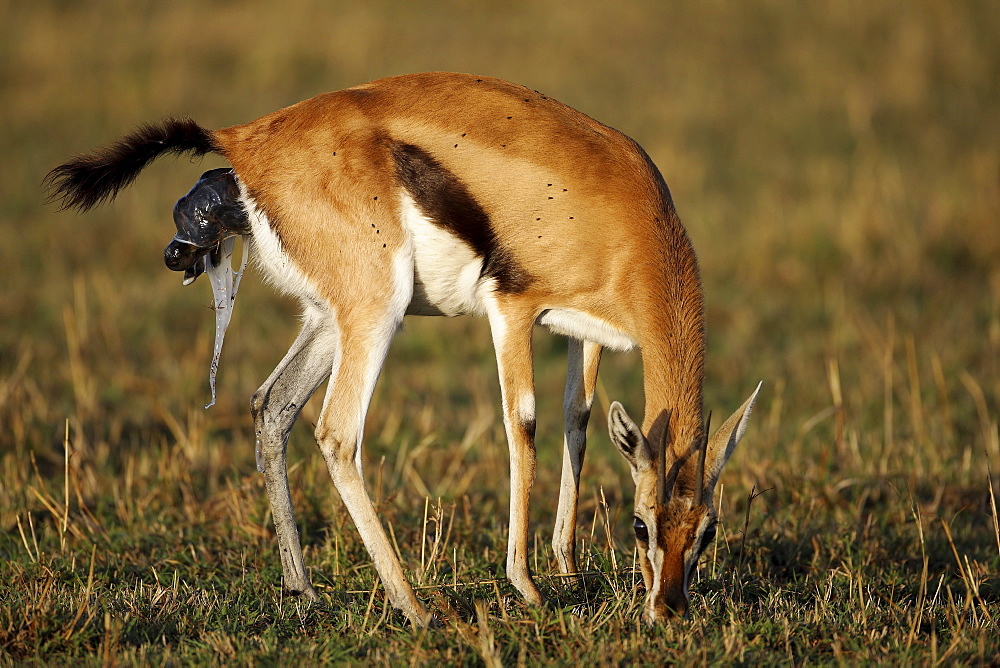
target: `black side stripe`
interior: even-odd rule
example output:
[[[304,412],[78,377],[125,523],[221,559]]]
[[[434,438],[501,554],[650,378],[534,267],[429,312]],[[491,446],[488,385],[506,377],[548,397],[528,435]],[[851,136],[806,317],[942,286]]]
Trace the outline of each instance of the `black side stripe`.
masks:
[[[484,259],[482,276],[495,279],[498,291],[505,293],[521,293],[531,284],[533,277],[515,262],[510,251],[499,243],[488,215],[457,176],[443,166],[425,150],[414,145],[398,143],[393,146],[392,151],[398,178],[422,212],[435,224],[448,230],[468,245],[476,255]]]

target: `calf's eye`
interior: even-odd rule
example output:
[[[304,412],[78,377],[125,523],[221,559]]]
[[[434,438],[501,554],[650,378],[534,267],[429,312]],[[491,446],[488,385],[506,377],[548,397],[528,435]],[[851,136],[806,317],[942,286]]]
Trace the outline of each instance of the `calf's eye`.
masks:
[[[638,518],[634,518],[634,524],[633,526],[637,540],[644,543],[648,542],[648,530],[644,522]]]

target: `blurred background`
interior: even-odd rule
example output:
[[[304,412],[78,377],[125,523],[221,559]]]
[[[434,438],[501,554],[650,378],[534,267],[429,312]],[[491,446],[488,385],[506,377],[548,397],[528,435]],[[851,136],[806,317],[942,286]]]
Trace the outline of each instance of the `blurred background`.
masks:
[[[112,205],[81,215],[47,205],[39,184],[47,171],[69,157],[110,141],[142,122],[185,114],[212,128],[241,123],[315,94],[410,71],[449,70],[495,75],[540,90],[636,138],[665,176],[701,260],[708,315],[707,407],[727,416],[762,378],[765,384],[750,433],[723,478],[732,489],[779,487],[761,503],[790,504],[823,488],[840,495],[856,479],[895,481],[929,500],[976,488],[981,511],[987,460],[1000,472],[998,434],[1000,311],[1000,10],[990,1],[736,1],[416,2],[116,1],[5,1],[0,4],[0,466],[4,473],[0,525],[36,502],[23,489],[32,455],[40,476],[60,475],[67,423],[90,494],[104,494],[129,462],[138,479],[155,480],[167,459],[183,458],[207,495],[229,477],[253,475],[253,437],[247,402],[295,337],[297,308],[250,274],[240,292],[220,367],[218,405],[204,412],[214,324],[207,280],[187,287],[162,265],[161,251],[173,234],[171,207],[217,159],[159,161]],[[506,456],[494,362],[486,324],[475,320],[412,319],[398,338],[369,413],[366,459],[371,479],[383,454],[388,483],[402,496],[479,494],[481,508],[506,507]],[[613,506],[630,503],[627,471],[607,441],[604,423],[609,399],[642,413],[639,357],[607,354],[584,475],[585,497],[603,484]],[[565,341],[537,334],[539,464],[535,519],[552,517],[558,481]],[[313,401],[293,435],[292,458],[316,482],[325,476],[307,425],[318,413]]]

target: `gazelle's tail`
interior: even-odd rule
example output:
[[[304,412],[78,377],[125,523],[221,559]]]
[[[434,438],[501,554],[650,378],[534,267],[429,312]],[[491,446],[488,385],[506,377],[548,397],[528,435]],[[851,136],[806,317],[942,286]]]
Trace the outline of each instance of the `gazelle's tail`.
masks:
[[[169,118],[158,124],[142,126],[111,145],[77,157],[53,169],[44,179],[43,186],[49,194],[49,201],[59,201],[62,209],[75,208],[83,212],[115,197],[119,191],[131,184],[141,171],[160,155],[168,153],[191,153],[197,157],[212,152],[221,152],[211,132],[190,119]]]

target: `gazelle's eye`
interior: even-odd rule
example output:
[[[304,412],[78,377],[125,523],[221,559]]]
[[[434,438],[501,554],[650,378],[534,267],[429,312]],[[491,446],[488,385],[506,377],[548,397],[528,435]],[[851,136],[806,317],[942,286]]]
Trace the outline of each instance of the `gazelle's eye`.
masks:
[[[706,529],[702,537],[700,551],[702,552],[714,541],[717,532],[716,528],[716,524],[713,523]]]
[[[648,534],[648,530],[644,522],[638,518],[634,518],[634,525],[633,525],[636,537],[640,542],[647,543],[649,538]]]

